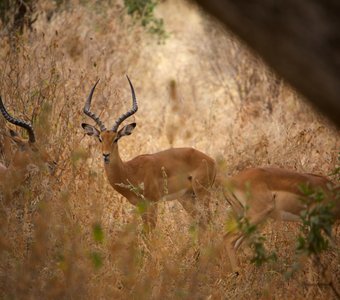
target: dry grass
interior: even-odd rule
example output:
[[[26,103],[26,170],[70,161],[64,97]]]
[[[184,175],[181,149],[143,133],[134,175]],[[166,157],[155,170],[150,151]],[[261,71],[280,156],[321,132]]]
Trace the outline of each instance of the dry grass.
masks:
[[[283,81],[276,78],[229,34],[191,5],[180,0],[166,1],[159,6],[158,14],[163,17],[171,36],[163,46],[140,28],[136,28],[125,14],[120,1],[111,1],[111,5],[88,0],[84,6],[72,1],[68,8],[55,12],[48,23],[46,16],[54,9],[49,0],[39,0],[38,5],[39,16],[33,31],[16,38],[14,49],[6,37],[0,40],[0,92],[10,111],[23,118],[34,121],[39,143],[48,149],[58,162],[58,170],[53,177],[42,171],[31,174],[28,180],[14,192],[12,202],[1,206],[0,234],[0,297],[6,299],[46,299],[51,298],[84,299],[226,299],[273,298],[277,299],[336,298],[329,286],[322,284],[332,279],[340,293],[340,244],[339,225],[335,229],[334,246],[321,258],[328,271],[323,277],[304,258],[302,266],[291,278],[284,277],[295,262],[294,245],[298,224],[268,223],[263,228],[267,247],[278,252],[278,262],[257,268],[249,264],[249,253],[241,253],[242,276],[236,279],[230,276],[229,264],[221,249],[220,241],[223,234],[226,211],[225,203],[217,197],[211,208],[215,211],[215,221],[209,233],[211,244],[203,245],[201,259],[197,264],[193,258],[196,245],[195,234],[190,228],[193,223],[177,202],[161,203],[157,227],[150,238],[142,238],[140,219],[134,207],[112,189],[105,177],[99,147],[95,140],[83,136],[80,123],[87,120],[82,112],[83,103],[93,83],[100,77],[92,107],[108,125],[130,105],[130,96],[125,74],[129,74],[137,93],[140,109],[135,118],[138,126],[131,137],[122,139],[120,147],[123,159],[129,159],[141,153],[151,153],[173,146],[192,146],[216,158],[222,171],[229,175],[249,166],[279,166],[305,172],[329,174],[335,165],[340,143],[338,132],[299,98]],[[9,164],[12,152],[3,149],[2,162]]]

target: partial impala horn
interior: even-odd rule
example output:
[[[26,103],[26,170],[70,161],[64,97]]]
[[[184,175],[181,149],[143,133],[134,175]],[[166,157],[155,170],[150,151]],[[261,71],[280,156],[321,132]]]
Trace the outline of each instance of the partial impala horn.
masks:
[[[119,117],[115,122],[114,126],[112,127],[112,131],[116,132],[121,123],[126,119],[136,113],[138,109],[137,100],[136,98],[134,89],[132,84],[128,76],[126,75],[127,78],[131,89],[132,99],[132,109],[127,112]]]
[[[94,113],[90,111],[91,102],[94,91],[99,81],[99,79],[92,88],[88,97],[85,103],[84,110],[83,108],[84,113],[95,121],[100,128],[101,131],[106,131],[106,129],[104,125],[98,116]]]
[[[3,103],[1,96],[0,97],[0,110],[5,119],[9,122],[13,124],[23,128],[27,130],[29,137],[29,141],[30,143],[34,143],[35,141],[35,136],[33,128],[31,124],[22,120],[12,117],[7,111]]]

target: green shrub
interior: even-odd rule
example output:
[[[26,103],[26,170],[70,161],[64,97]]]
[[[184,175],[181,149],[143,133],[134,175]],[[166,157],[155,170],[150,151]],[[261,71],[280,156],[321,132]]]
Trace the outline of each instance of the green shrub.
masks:
[[[163,19],[155,17],[154,13],[155,9],[158,4],[158,1],[146,0],[124,0],[124,4],[128,14],[132,16],[138,22],[151,34],[156,36],[158,38],[159,42],[163,42],[168,36],[167,32],[165,31]]]
[[[327,249],[328,249],[329,241],[332,231],[332,226],[334,223],[334,217],[332,213],[332,208],[334,204],[331,202],[326,202],[325,191],[312,189],[308,186],[300,186],[301,190],[306,197],[307,198],[302,200],[306,208],[301,212],[300,217],[302,222],[301,229],[301,233],[298,237],[297,244],[297,249],[298,253],[306,253],[307,255],[318,254]]]

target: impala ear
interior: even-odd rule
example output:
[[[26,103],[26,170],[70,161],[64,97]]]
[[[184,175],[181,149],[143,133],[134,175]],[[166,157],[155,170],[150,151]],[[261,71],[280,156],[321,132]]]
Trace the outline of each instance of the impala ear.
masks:
[[[122,129],[118,131],[115,141],[117,141],[122,137],[128,135],[130,135],[136,126],[136,123],[130,123],[132,124],[125,125]]]
[[[100,131],[93,126],[86,123],[82,123],[81,125],[84,130],[85,134],[86,134],[90,136],[98,137],[99,139]]]
[[[19,137],[18,133],[15,131],[11,129],[10,128],[9,132],[11,140],[15,142],[17,145],[17,146],[21,147],[25,145],[25,141]]]
[[[9,131],[11,137],[18,137],[19,136],[18,133],[11,129]]]

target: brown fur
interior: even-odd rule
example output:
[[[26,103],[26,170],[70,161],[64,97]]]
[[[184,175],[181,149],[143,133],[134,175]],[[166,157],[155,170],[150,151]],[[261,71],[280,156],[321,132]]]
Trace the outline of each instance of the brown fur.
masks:
[[[333,183],[323,176],[313,174],[299,173],[283,169],[275,168],[251,168],[243,171],[236,175],[222,181],[224,195],[234,211],[239,217],[246,216],[251,224],[258,224],[264,221],[268,217],[278,220],[294,221],[299,219],[299,215],[304,207],[301,199],[306,197],[300,189],[301,185],[306,185],[311,189],[317,191],[321,189],[325,194],[327,201],[334,201],[334,215],[338,220],[340,217],[340,199],[334,199],[334,192],[340,190]],[[227,252],[230,259],[233,271],[237,272],[238,268],[238,264],[236,256],[236,251],[242,242],[244,237],[242,233],[231,233],[226,235]]]
[[[31,143],[15,135],[10,138],[16,143],[18,148],[14,154],[13,158],[8,167],[0,164],[0,186],[1,190],[5,193],[6,199],[10,196],[15,187],[21,185],[26,178],[28,172],[27,168],[29,164],[33,164],[39,166],[46,164],[49,166],[51,172],[53,172],[55,168],[55,162],[51,158],[49,154],[46,150],[39,146],[35,143]]]
[[[172,199],[177,198],[189,214],[199,219],[199,224],[204,227],[207,221],[206,215],[202,213],[208,205],[209,194],[208,190],[214,182],[216,171],[216,165],[214,160],[205,154],[192,148],[174,148],[151,154],[143,154],[125,162],[121,160],[118,149],[118,139],[125,135],[130,135],[135,125],[134,123],[123,127],[119,132],[109,131],[100,132],[86,124],[82,127],[86,128],[90,134],[98,137],[102,144],[102,152],[104,157],[106,156],[109,161],[105,163],[105,170],[109,181],[114,189],[128,199],[133,205],[137,205],[140,201],[147,200],[149,204],[148,210],[142,216],[145,228],[151,229],[155,227],[156,221],[156,216],[157,202],[168,197]],[[130,187],[139,187],[139,192],[131,191]]]

